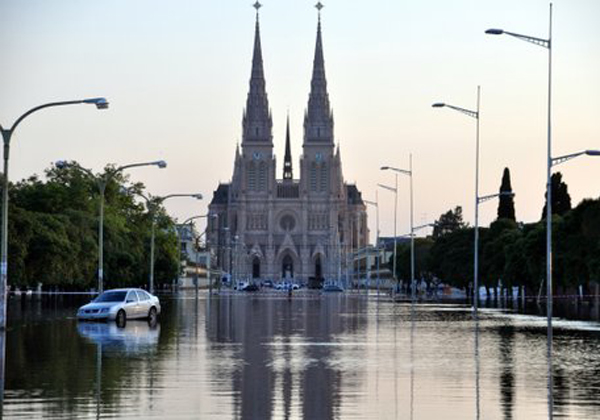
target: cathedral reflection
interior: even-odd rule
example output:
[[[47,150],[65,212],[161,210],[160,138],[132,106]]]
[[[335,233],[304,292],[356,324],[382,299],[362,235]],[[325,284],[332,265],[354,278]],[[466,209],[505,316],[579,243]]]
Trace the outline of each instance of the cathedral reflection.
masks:
[[[342,398],[352,398],[342,394],[343,387],[358,388],[364,379],[364,373],[360,365],[350,366],[338,363],[341,359],[354,360],[365,360],[364,348],[338,341],[337,337],[364,333],[367,320],[357,321],[355,317],[345,317],[345,313],[365,310],[359,306],[366,305],[366,300],[351,298],[341,295],[298,297],[290,301],[282,296],[268,299],[234,295],[223,295],[213,299],[207,310],[206,334],[210,341],[208,351],[211,359],[240,360],[235,367],[225,363],[217,363],[212,367],[214,375],[231,378],[231,393],[234,397],[234,412],[244,418],[305,418],[310,419],[339,417]]]

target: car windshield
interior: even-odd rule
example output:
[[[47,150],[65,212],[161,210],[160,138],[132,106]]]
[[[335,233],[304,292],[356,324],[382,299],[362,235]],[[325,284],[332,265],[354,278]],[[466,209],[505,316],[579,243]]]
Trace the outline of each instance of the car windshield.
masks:
[[[125,300],[125,297],[127,293],[126,291],[110,291],[104,293],[97,298],[96,298],[95,302],[99,303],[100,302],[120,302]]]

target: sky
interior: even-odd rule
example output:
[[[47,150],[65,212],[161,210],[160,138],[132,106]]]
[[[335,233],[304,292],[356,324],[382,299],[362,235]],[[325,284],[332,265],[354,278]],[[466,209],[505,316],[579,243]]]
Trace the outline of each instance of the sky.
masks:
[[[0,0],[0,122],[5,128],[29,108],[46,102],[102,96],[111,101],[109,110],[97,111],[92,105],[48,109],[31,116],[20,125],[11,143],[10,178],[13,182],[43,172],[54,162],[67,158],[98,172],[108,163],[122,164],[165,159],[169,168],[140,168],[129,171],[132,181],[144,183],[150,195],[202,192],[205,200],[175,199],[165,202],[169,214],[181,220],[205,212],[218,183],[231,180],[235,147],[241,138],[241,121],[250,76],[255,14],[251,1],[159,0]],[[451,208],[462,205],[466,221],[473,225],[475,172],[475,120],[449,109],[432,109],[431,104],[439,101],[475,110],[477,85],[481,85],[480,196],[498,192],[504,167],[510,167],[518,220],[525,222],[538,221],[542,213],[546,180],[548,50],[508,36],[484,35],[485,28],[496,28],[547,39],[549,2],[540,0],[438,0],[398,1],[325,0],[322,12],[323,39],[329,94],[334,114],[336,143],[340,143],[345,181],[357,184],[365,199],[375,200],[378,183],[393,184],[394,175],[378,170],[384,165],[408,168],[409,154],[413,153],[415,225],[429,223]],[[553,24],[553,156],[600,148],[600,0],[555,0]],[[303,114],[307,105],[317,25],[316,0],[264,0],[260,15],[263,55],[268,96],[274,122],[274,139],[279,178],[282,172],[286,115],[289,110],[295,175],[299,175]],[[575,205],[585,198],[600,198],[600,158],[582,157],[559,166]],[[398,235],[409,232],[409,178],[399,178]],[[381,235],[393,234],[393,193],[379,189]],[[480,224],[486,226],[496,218],[497,202],[488,202],[480,206]],[[376,232],[374,208],[369,209],[372,238]]]

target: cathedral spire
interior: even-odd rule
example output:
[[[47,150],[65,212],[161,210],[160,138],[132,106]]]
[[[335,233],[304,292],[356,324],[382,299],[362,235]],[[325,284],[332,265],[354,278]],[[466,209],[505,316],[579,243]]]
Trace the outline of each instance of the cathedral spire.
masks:
[[[253,6],[256,10],[256,16],[254,46],[250,82],[250,86],[243,122],[243,143],[250,141],[272,142],[272,123],[266,90],[262,54],[259,19],[259,10],[262,5],[257,1]]]
[[[321,10],[324,6],[320,1],[315,6],[318,10],[318,18],[317,35],[313,66],[313,70],[311,84],[311,90],[309,96],[308,108],[305,117],[304,125],[305,131],[305,142],[314,142],[312,141],[324,142],[333,144],[333,119],[327,90],[321,29]]]
[[[289,179],[289,180],[293,179],[292,163],[291,152],[290,138],[290,134],[289,113],[287,117],[286,138],[286,142],[284,162],[283,173],[283,179]]]

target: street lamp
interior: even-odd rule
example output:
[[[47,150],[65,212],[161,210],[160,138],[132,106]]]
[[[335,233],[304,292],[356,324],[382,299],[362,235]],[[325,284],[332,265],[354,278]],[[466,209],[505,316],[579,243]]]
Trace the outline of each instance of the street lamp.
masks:
[[[149,289],[150,293],[154,294],[154,277],[155,255],[155,235],[156,215],[156,211],[163,202],[171,198],[184,197],[191,197],[200,200],[204,197],[200,193],[182,194],[171,194],[163,196],[147,196],[141,192],[135,191],[133,192],[141,197],[146,201],[148,210],[151,217],[151,235],[150,258],[149,283]]]
[[[381,170],[390,170],[402,174],[406,175],[410,177],[410,218],[411,240],[411,284],[414,284],[415,269],[414,264],[414,243],[413,212],[414,208],[413,199],[413,178],[412,157],[412,153],[409,156],[409,170],[406,170],[393,167],[387,166],[382,167]],[[394,247],[394,263],[396,259],[396,250]],[[396,191],[397,189],[397,175],[396,177]],[[396,238],[394,238],[394,243],[396,242]]]
[[[376,207],[376,226],[377,224],[376,233],[376,238],[377,258],[376,262],[377,276],[377,293],[379,296],[380,276],[380,263],[379,240],[380,233],[379,224],[379,211],[378,196],[378,192],[376,189],[376,198],[375,202],[367,200],[363,200],[366,204]],[[369,287],[370,285],[370,277],[369,279]]]
[[[398,181],[398,176],[399,175],[395,174],[395,187],[391,187],[383,184],[376,184],[380,187],[384,189],[389,191],[394,192],[395,196],[394,201],[394,232],[393,247],[394,245],[393,254],[393,269],[392,276],[393,274],[393,279],[397,284],[396,271],[396,263],[397,227],[397,203]],[[381,170],[385,170],[389,167],[382,167]],[[394,288],[398,287],[395,283]]]
[[[104,209],[105,191],[108,184],[113,177],[124,170],[138,167],[151,166],[156,166],[162,169],[167,167],[167,163],[163,160],[157,161],[138,163],[124,165],[107,171],[104,175],[97,176],[90,170],[81,166],[75,162],[69,162],[63,160],[55,162],[56,168],[63,169],[71,166],[86,174],[92,179],[96,181],[100,193],[99,216],[99,227],[98,242],[99,252],[98,275],[98,292],[100,295],[103,291],[103,285],[104,274],[103,270],[104,254],[103,250],[104,216]]]
[[[46,108],[60,106],[82,104],[91,104],[95,105],[97,109],[107,109],[110,103],[104,98],[88,98],[88,99],[47,103],[33,108],[24,113],[14,122],[10,128],[4,128],[0,124],[0,131],[2,135],[4,147],[4,153],[3,157],[4,169],[2,183],[2,235],[0,244],[0,329],[4,329],[6,324],[7,274],[7,262],[8,230],[8,199],[9,177],[9,160],[10,144],[13,133],[19,124],[27,117],[33,113]]]
[[[477,106],[476,111],[444,103],[434,103],[431,107],[438,108],[446,107],[462,113],[476,120],[476,139],[475,174],[475,217],[474,240],[474,288],[477,292],[473,299],[474,305],[474,313],[477,317],[478,309],[478,259],[479,213],[479,152],[480,112],[480,85],[477,88]]]

